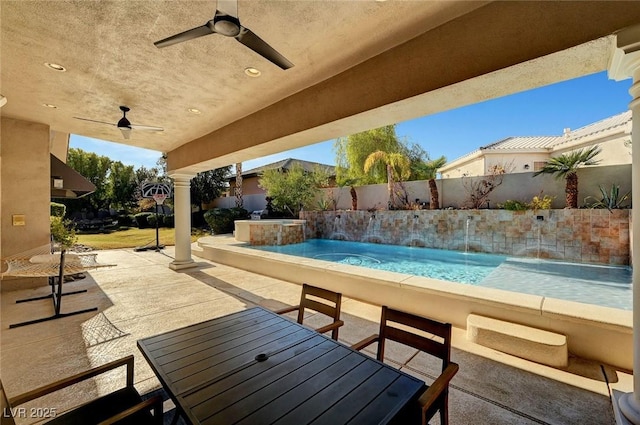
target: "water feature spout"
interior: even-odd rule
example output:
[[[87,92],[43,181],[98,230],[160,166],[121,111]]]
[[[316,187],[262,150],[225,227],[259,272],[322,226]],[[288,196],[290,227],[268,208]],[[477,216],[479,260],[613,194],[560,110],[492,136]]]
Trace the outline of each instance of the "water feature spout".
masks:
[[[469,243],[469,229],[470,223],[473,218],[472,216],[468,216],[466,221],[465,232],[465,253],[468,253]]]
[[[344,227],[341,215],[337,214],[334,219],[334,223],[333,232],[330,237],[330,239],[333,239],[348,240],[347,236],[346,236]]]
[[[409,246],[420,246],[424,244],[421,240],[419,232],[419,215],[414,213],[413,217],[413,221],[410,225],[410,231],[408,239],[405,244]]]

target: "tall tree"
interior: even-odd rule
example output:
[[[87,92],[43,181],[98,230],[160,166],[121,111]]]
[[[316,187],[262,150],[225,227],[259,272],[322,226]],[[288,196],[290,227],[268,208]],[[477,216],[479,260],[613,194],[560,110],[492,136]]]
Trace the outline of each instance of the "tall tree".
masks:
[[[383,151],[389,153],[397,153],[403,151],[403,146],[396,136],[395,125],[391,125],[355,134],[337,140],[334,145],[334,149],[336,153],[336,176],[337,184],[344,187],[347,180],[356,181],[362,185],[380,183],[386,181],[386,168],[384,164],[377,164],[368,172],[364,172],[364,165],[367,158],[373,153],[377,151]]]
[[[310,207],[318,192],[320,187],[328,186],[329,174],[326,168],[317,166],[312,172],[305,171],[301,165],[295,164],[288,170],[273,169],[265,170],[262,174],[259,180],[259,186],[267,191],[267,196],[272,198],[273,206],[279,211],[297,217],[301,209]]]
[[[429,180],[429,169],[425,165],[429,160],[429,155],[420,145],[416,144],[410,145],[403,143],[403,149],[400,151],[410,160],[410,177],[406,180]]]
[[[108,184],[108,179],[112,161],[107,156],[100,156],[91,152],[87,152],[77,148],[70,148],[67,159],[67,165],[75,170],[90,181],[96,186],[96,191],[88,196],[76,200],[72,200],[69,205],[71,210],[79,210],[85,208],[89,210],[96,210],[108,207],[109,203]]]
[[[126,209],[132,205],[135,201],[136,184],[134,167],[124,165],[121,161],[111,162],[108,181],[108,197],[112,208],[121,208]]]
[[[236,173],[236,177],[234,190],[235,200],[236,207],[241,208],[243,207],[243,188],[242,163],[238,162],[235,167]]]
[[[212,201],[220,195],[227,188],[227,184],[226,180],[230,172],[231,166],[220,168],[199,173],[191,180],[190,191],[192,204],[197,206],[200,213],[202,210],[202,204],[206,204]]]
[[[594,159],[602,150],[597,144],[589,148],[582,149],[563,154],[552,158],[546,163],[544,167],[534,173],[533,177],[543,174],[553,174],[557,179],[564,178],[566,182],[565,188],[566,198],[566,208],[578,208],[578,179],[577,170],[584,166],[597,165],[600,161]]]
[[[389,195],[389,207],[393,208],[397,207],[396,203],[395,188],[395,182],[406,180],[411,174],[410,159],[401,153],[392,153],[381,151],[377,151],[370,154],[366,159],[363,168],[364,173],[377,172],[376,167],[384,167]]]

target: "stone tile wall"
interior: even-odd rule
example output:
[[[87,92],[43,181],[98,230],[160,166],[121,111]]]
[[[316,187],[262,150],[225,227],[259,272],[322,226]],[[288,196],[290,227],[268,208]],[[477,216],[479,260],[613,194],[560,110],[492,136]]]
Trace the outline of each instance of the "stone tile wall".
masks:
[[[283,245],[303,242],[305,237],[303,231],[304,225],[300,224],[290,224],[274,223],[262,224],[258,223],[255,225],[249,225],[250,235],[250,245]]]
[[[441,210],[377,211],[372,213],[365,211],[303,211],[300,218],[307,220],[306,238],[322,238],[428,247],[442,249],[556,259],[575,262],[620,265],[628,265],[630,261],[630,210],[582,209],[560,209],[533,211],[480,210]]]

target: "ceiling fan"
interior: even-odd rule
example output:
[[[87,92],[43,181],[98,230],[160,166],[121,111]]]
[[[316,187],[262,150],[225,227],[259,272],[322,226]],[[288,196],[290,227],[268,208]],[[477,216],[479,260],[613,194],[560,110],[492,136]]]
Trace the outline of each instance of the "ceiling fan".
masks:
[[[150,126],[140,125],[133,125],[126,117],[126,113],[130,111],[130,108],[126,106],[120,106],[119,108],[122,112],[123,116],[116,124],[108,122],[101,121],[78,117],[73,117],[76,119],[87,121],[116,126],[122,132],[124,139],[129,139],[132,130],[153,131],[161,131],[165,130],[161,127]]]
[[[232,37],[255,52],[262,56],[276,65],[285,70],[292,67],[292,63],[249,29],[241,25],[237,11],[237,0],[218,0],[217,7],[214,17],[203,25],[169,37],[154,43],[155,47],[162,48],[203,36],[213,34],[219,34],[228,37]]]

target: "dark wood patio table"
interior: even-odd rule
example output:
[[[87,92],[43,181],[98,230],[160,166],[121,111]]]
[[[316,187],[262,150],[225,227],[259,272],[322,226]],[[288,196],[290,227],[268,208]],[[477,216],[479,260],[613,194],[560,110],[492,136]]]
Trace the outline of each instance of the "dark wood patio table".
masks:
[[[296,424],[360,424],[367,425],[392,423],[407,404],[416,399],[425,387],[424,382],[380,362],[263,308],[256,307],[138,341],[138,346],[184,417],[193,424]]]

